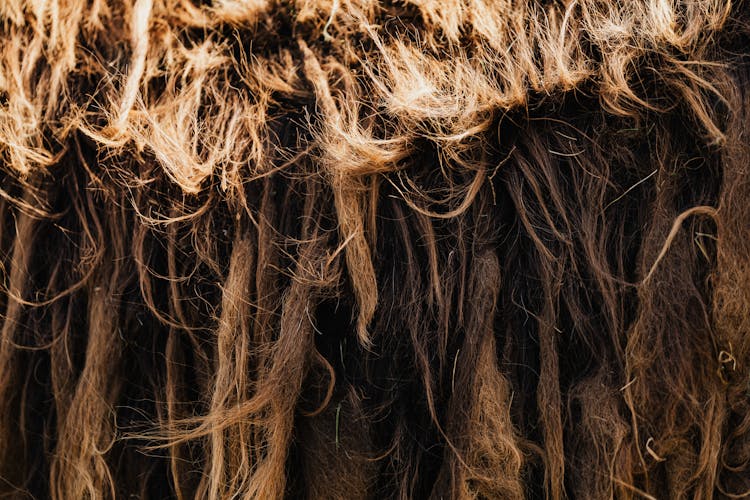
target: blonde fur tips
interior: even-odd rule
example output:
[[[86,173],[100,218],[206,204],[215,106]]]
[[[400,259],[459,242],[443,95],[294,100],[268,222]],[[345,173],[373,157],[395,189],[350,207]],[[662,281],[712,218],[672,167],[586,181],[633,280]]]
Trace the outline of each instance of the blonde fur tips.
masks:
[[[3,0],[0,11],[0,498],[261,498],[742,498],[750,489],[750,5],[730,0],[402,0]]]

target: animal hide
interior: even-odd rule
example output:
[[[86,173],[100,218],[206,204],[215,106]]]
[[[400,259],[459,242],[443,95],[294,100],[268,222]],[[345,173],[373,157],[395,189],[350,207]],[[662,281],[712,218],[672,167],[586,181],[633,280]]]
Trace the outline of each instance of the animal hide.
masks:
[[[1,0],[0,10],[0,497],[44,499],[507,498],[739,498],[750,495],[750,3],[739,0]]]

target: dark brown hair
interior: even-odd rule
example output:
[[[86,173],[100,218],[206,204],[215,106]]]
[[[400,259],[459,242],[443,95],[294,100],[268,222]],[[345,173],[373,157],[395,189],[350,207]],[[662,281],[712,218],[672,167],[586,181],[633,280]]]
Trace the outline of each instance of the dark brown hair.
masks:
[[[0,14],[0,496],[19,498],[576,498],[739,498],[750,494],[750,10],[747,2],[723,0],[497,0],[407,0],[396,2],[365,0],[3,0]]]

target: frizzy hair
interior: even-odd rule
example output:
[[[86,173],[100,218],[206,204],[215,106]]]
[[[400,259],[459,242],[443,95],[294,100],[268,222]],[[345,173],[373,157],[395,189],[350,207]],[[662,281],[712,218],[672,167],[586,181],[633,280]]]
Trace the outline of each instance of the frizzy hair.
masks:
[[[3,0],[0,11],[0,496],[12,498],[550,498],[739,498],[750,495],[750,7],[746,1],[712,0],[413,0],[377,2],[366,0]]]

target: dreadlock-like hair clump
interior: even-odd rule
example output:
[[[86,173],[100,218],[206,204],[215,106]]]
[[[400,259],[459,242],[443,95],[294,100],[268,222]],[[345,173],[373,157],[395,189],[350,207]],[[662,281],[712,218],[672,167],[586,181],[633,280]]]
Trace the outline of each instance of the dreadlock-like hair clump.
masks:
[[[1,0],[0,5],[0,497],[42,499],[515,498],[739,498],[750,495],[750,5],[744,0],[73,0]]]

